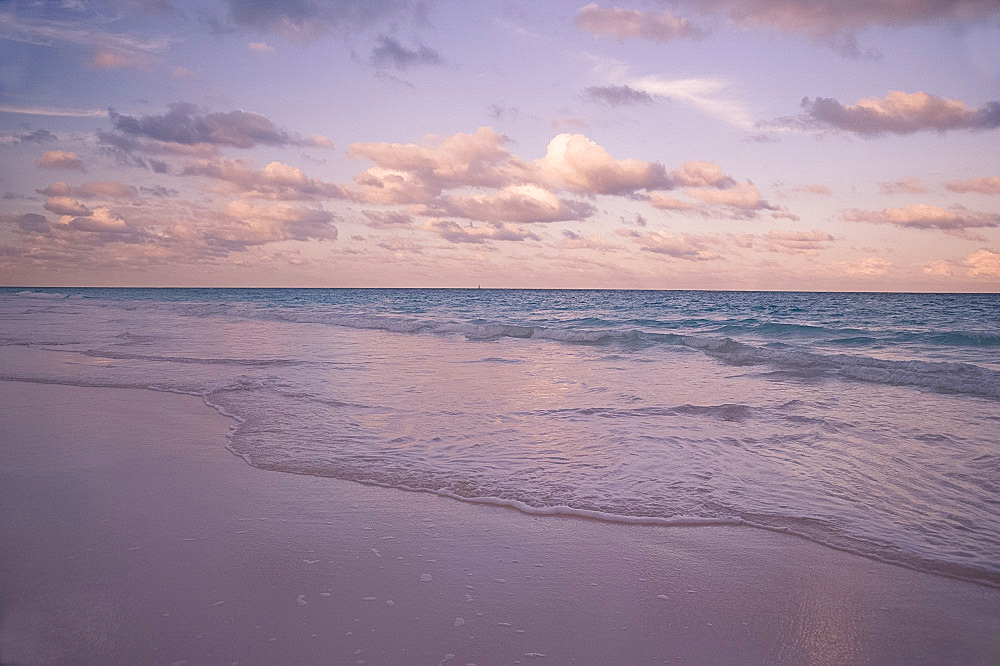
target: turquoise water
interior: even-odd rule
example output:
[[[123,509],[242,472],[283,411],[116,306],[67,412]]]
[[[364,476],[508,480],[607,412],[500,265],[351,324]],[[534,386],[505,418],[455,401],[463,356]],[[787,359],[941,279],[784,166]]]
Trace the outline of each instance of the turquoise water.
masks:
[[[480,290],[4,289],[0,291],[0,378],[102,386],[124,386],[193,393],[238,421],[227,446],[251,465],[278,471],[312,474],[440,493],[457,499],[503,504],[538,514],[578,514],[610,520],[672,524],[734,524],[786,531],[862,555],[995,585],[1000,584],[1000,300],[997,294],[837,294],[734,292]]]

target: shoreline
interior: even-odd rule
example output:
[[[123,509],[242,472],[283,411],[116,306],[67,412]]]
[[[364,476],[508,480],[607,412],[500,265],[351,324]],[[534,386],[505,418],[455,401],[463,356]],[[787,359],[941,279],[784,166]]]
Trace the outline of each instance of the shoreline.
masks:
[[[500,507],[342,480],[269,471],[250,466],[223,445],[232,421],[193,396],[159,391],[0,381],[0,415],[5,433],[0,478],[0,662],[7,663],[325,663],[684,663],[994,662],[1000,658],[1000,591],[983,585],[883,563],[778,532],[713,526],[663,527],[533,515]]]

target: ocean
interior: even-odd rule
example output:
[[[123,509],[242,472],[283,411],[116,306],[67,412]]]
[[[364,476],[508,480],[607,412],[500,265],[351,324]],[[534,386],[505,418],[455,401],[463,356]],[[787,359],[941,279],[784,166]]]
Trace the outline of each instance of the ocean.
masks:
[[[874,559],[1000,587],[1000,295],[753,292],[373,289],[42,289],[0,288],[0,379],[192,393],[234,420],[227,447],[254,467],[437,493],[458,500],[506,505],[529,513],[673,526],[734,525],[784,532]]]

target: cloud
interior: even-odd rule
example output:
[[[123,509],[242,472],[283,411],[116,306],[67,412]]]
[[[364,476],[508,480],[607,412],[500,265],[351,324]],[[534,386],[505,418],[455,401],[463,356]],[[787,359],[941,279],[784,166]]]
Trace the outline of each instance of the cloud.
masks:
[[[660,42],[703,36],[703,31],[692,24],[685,18],[678,18],[669,12],[651,13],[617,7],[601,8],[595,2],[580,8],[574,23],[578,29],[602,37],[607,37],[622,41],[628,39],[637,38]]]
[[[0,112],[16,114],[59,117],[103,117],[108,116],[108,111],[104,109],[64,109],[49,107],[23,107],[6,104],[0,104]]]
[[[21,231],[38,234],[47,234],[51,228],[47,218],[42,215],[34,213],[27,213],[19,215],[0,217],[0,220],[13,223],[17,225]]]
[[[171,74],[173,78],[178,79],[193,79],[197,77],[194,71],[190,69],[185,67],[178,66],[173,68]]]
[[[878,257],[871,256],[864,257],[852,262],[840,262],[836,265],[840,267],[844,272],[851,275],[872,276],[882,276],[887,274],[892,264],[890,261]]]
[[[479,221],[498,222],[539,223],[585,219],[597,210],[590,204],[561,199],[547,190],[536,185],[510,185],[493,194],[475,194],[464,196],[447,196],[433,202],[422,210],[421,215],[440,217],[458,217]]]
[[[741,103],[725,94],[731,84],[723,80],[707,78],[666,79],[656,75],[630,80],[627,85],[653,96],[658,96],[680,101],[691,105],[703,112],[743,129],[754,129],[756,125],[751,116]]]
[[[271,0],[227,0],[228,12],[225,24],[216,23],[216,28],[221,30],[244,29],[277,33],[289,39],[302,42],[312,41],[332,32],[345,35],[351,35],[385,21],[406,20],[421,21],[426,10],[423,3],[400,0],[367,0],[361,3],[354,0],[297,0],[282,2]]]
[[[276,52],[276,49],[265,42],[250,42],[248,46],[250,50],[259,53],[272,53]]]
[[[950,191],[961,193],[976,193],[994,195],[1000,194],[1000,177],[983,177],[965,180],[947,181],[944,186]]]
[[[922,269],[924,274],[938,277],[951,276],[954,272],[952,265],[948,261],[938,260],[925,265]]]
[[[58,140],[57,135],[45,129],[30,130],[23,134],[13,136],[10,140],[14,143],[49,143]]]
[[[828,233],[818,230],[813,230],[808,232],[771,230],[761,237],[770,251],[790,253],[802,253],[811,254],[827,248],[835,241],[835,237]]]
[[[127,68],[148,69],[149,63],[147,59],[135,60],[121,53],[109,51],[103,51],[96,54],[89,64],[96,69],[118,69]]]
[[[356,202],[385,205],[411,204],[410,214],[428,217],[525,224],[586,219],[597,211],[593,204],[561,196],[564,192],[585,197],[616,196],[648,201],[655,207],[672,210],[699,208],[706,212],[713,207],[739,211],[741,217],[750,217],[761,209],[788,216],[780,207],[769,204],[751,182],[738,183],[713,162],[690,161],[670,172],[659,162],[630,158],[616,159],[602,146],[581,134],[560,133],[551,139],[543,157],[528,161],[509,152],[507,138],[484,126],[474,134],[458,134],[448,137],[429,136],[420,144],[378,143],[353,144],[347,153],[352,157],[368,159],[374,164],[355,176],[353,185],[343,187],[344,197]],[[678,187],[688,187],[687,194],[704,203],[687,202],[663,193]],[[451,192],[470,189],[482,191]]]
[[[511,155],[506,146],[508,139],[488,127],[482,127],[474,134],[459,133],[449,137],[427,136],[423,145],[391,143],[357,143],[349,147],[348,156],[371,160],[375,165],[354,177],[356,186],[350,193],[356,200],[371,203],[423,203],[440,195],[443,190],[464,187],[501,187],[513,182],[513,171],[524,170],[521,162]]]
[[[679,0],[702,12],[721,13],[737,24],[754,27],[771,26],[791,32],[815,35],[824,35],[876,26],[888,27],[923,24],[947,21],[975,21],[999,14],[1000,9],[995,0],[894,0],[879,2],[863,2],[855,0],[746,0]]]
[[[695,207],[694,203],[661,193],[652,193],[649,198],[649,203],[655,208],[663,210],[689,210]]]
[[[820,184],[808,184],[795,187],[793,191],[822,196],[828,196],[832,194],[832,191],[830,187]]]
[[[49,198],[43,206],[45,209],[58,215],[69,216],[89,216],[92,212],[85,205],[71,197],[61,196],[55,196]]]
[[[215,146],[228,146],[245,149],[260,145],[283,146],[318,146],[316,137],[306,139],[279,128],[265,116],[256,113],[239,110],[224,112],[208,113],[191,103],[173,103],[165,114],[137,117],[121,114],[111,109],[108,114],[115,129],[126,135],[188,146],[203,144]]]
[[[109,233],[123,233],[129,230],[124,219],[113,213],[106,207],[99,207],[85,215],[78,216],[61,223],[66,225],[75,230],[88,232]]]
[[[563,133],[553,138],[548,145],[545,157],[531,163],[540,183],[551,183],[566,190],[587,194],[628,194],[638,190],[669,189],[672,183],[663,165],[657,162],[650,162],[629,158],[615,160],[602,146],[580,134],[567,134]]]
[[[724,173],[716,162],[693,161],[687,163],[670,173],[671,180],[680,186],[697,187],[705,187],[728,188],[736,185],[735,181]]]
[[[367,219],[366,225],[373,228],[411,228],[414,220],[409,216],[397,211],[377,211],[365,210],[361,212]]]
[[[924,230],[937,229],[963,237],[970,237],[967,229],[1000,227],[1000,214],[971,211],[963,206],[955,205],[946,210],[932,205],[924,204],[917,204],[894,208],[887,208],[880,211],[869,211],[854,208],[843,212],[843,218],[848,221],[895,225],[899,227]]]
[[[50,169],[84,171],[84,166],[82,161],[76,157],[75,153],[70,151],[46,151],[38,161],[37,166],[41,168]]]
[[[520,227],[504,223],[488,223],[477,227],[471,224],[463,226],[451,220],[431,219],[424,224],[423,228],[436,234],[449,242],[458,243],[481,244],[489,240],[510,241],[541,240],[537,235]]]
[[[889,195],[904,194],[923,194],[929,191],[927,187],[923,185],[919,179],[910,177],[894,182],[880,182],[879,184],[881,193]]]
[[[440,55],[435,50],[423,45],[418,44],[412,50],[405,47],[392,37],[385,35],[380,35],[377,39],[370,58],[372,63],[379,67],[390,67],[402,71],[416,65],[436,65],[442,62]]]
[[[87,182],[77,186],[70,186],[62,181],[53,183],[38,192],[49,197],[74,197],[80,199],[118,198],[127,199],[136,199],[140,193],[134,186],[112,181],[97,181]]]
[[[719,255],[711,251],[711,246],[718,244],[719,239],[715,237],[686,234],[679,234],[675,235],[660,231],[641,232],[633,229],[616,229],[617,234],[626,238],[639,245],[641,250],[652,253],[690,261],[701,261],[717,259]]]
[[[40,46],[53,47],[65,43],[94,48],[97,53],[92,64],[98,67],[116,66],[120,63],[135,67],[148,68],[159,61],[161,54],[169,47],[171,39],[158,37],[145,40],[137,39],[125,34],[105,32],[97,28],[95,23],[77,18],[65,21],[22,18],[13,13],[0,13],[0,38]]]
[[[726,206],[730,208],[748,212],[762,210],[780,210],[776,207],[764,200],[758,188],[750,180],[726,189],[702,188],[690,188],[683,190],[686,195],[709,204]]]
[[[603,238],[600,234],[595,234],[584,236],[571,230],[562,230],[563,239],[558,243],[558,247],[575,250],[577,249],[594,250],[602,252],[619,251],[622,247],[609,242]]]
[[[490,116],[499,120],[504,120],[517,121],[520,114],[518,108],[499,103],[494,103],[487,107],[490,113]]]
[[[802,99],[802,106],[805,110],[805,124],[849,132],[865,137],[873,137],[888,134],[910,134],[922,131],[987,130],[1000,127],[1000,102],[989,102],[980,108],[970,108],[962,101],[939,97],[922,92],[910,93],[891,91],[883,98],[865,98],[852,105],[846,106],[831,98]]]
[[[584,96],[587,100],[609,106],[621,106],[650,105],[654,101],[650,94],[644,91],[634,89],[626,85],[609,85],[607,86],[592,86],[585,89]]]
[[[870,50],[862,52],[857,43],[856,32],[873,26],[892,27],[949,22],[955,24],[974,24],[1000,13],[1000,7],[995,0],[890,0],[879,2],[865,2],[855,0],[674,0],[687,5],[697,12],[726,16],[734,25],[753,28],[775,28],[791,33],[802,34],[832,46],[847,57],[878,56],[877,51]]]
[[[309,178],[298,168],[276,161],[270,163],[260,170],[253,170],[240,160],[212,160],[195,162],[185,165],[180,172],[182,176],[203,176],[223,181],[230,184],[230,190],[238,193],[245,197],[278,200],[301,200],[342,199],[346,196],[341,187],[335,184]]]
[[[205,231],[205,241],[232,249],[243,249],[250,246],[286,240],[335,240],[338,235],[337,227],[333,223],[334,217],[332,213],[322,209],[287,205],[259,206],[243,201],[233,201],[228,204],[220,218],[225,223]]]
[[[966,258],[965,263],[968,267],[968,271],[971,276],[980,276],[994,278],[1000,278],[1000,253],[995,252],[984,248],[970,255]]]

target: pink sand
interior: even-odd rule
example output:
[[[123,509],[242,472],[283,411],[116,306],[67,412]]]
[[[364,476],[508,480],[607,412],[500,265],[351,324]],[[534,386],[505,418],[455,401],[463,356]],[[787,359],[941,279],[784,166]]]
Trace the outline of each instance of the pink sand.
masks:
[[[1000,663],[1000,590],[874,562],[788,536],[746,528],[635,526],[569,518],[528,516],[512,510],[340,481],[256,470],[224,449],[229,422],[193,397],[144,391],[0,382],[0,663],[226,664],[383,664],[930,663]]]

